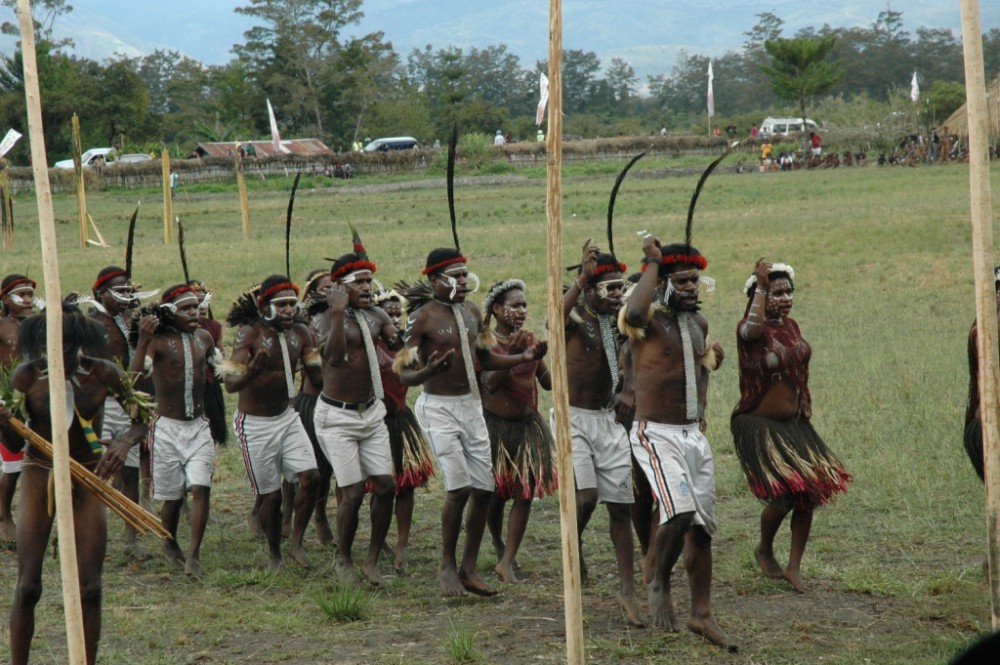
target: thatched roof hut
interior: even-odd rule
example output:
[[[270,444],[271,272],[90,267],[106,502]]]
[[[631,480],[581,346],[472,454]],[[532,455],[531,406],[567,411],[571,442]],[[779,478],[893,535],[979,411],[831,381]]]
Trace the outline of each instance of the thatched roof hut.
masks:
[[[987,85],[988,132],[991,139],[1000,136],[1000,74]],[[939,134],[943,127],[948,127],[949,133],[964,137],[968,137],[968,128],[967,105],[964,104],[936,128]]]

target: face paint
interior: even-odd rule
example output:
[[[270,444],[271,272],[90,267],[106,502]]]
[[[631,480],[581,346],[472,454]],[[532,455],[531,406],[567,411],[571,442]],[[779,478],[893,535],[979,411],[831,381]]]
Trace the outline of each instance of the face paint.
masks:
[[[213,295],[211,291],[205,291],[204,294],[204,298],[200,300],[199,307],[200,312],[207,312],[209,308],[211,299]]]
[[[352,283],[357,280],[359,276],[368,276],[372,275],[371,271],[367,270],[359,270],[348,274],[342,277],[339,281],[344,284],[348,284]],[[378,284],[373,278],[373,284]],[[381,289],[381,285],[379,284],[379,288]]]
[[[458,285],[457,278],[451,273],[454,273],[459,276],[464,276],[466,280],[466,294],[472,294],[478,292],[480,285],[480,279],[475,273],[469,272],[467,268],[463,266],[457,266],[443,272],[442,277],[445,283],[451,289],[449,299],[453,299],[457,292]]]
[[[287,303],[296,308],[299,304],[299,299],[294,296],[289,297],[275,298],[267,302],[268,308],[262,318],[267,322],[273,321],[278,317],[278,313],[276,305]]]
[[[600,282],[597,283],[596,288],[596,292],[601,299],[606,299],[610,290],[617,288],[619,291],[624,285],[624,280],[620,279],[613,279]]]

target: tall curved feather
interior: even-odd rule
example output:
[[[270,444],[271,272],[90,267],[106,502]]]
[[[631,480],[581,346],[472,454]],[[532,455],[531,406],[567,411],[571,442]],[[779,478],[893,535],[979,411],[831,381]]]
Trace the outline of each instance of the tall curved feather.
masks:
[[[291,278],[290,261],[290,240],[293,208],[295,196],[302,172],[301,170],[296,173],[293,183],[287,208],[286,218],[285,239],[286,276]]]
[[[191,279],[190,278],[186,255],[183,224],[179,217],[177,218],[178,236],[178,242],[181,262],[185,284],[190,284]]]
[[[619,174],[615,182],[611,192],[608,208],[607,219],[607,224],[608,250],[611,255],[615,256],[613,241],[613,214],[616,198],[620,187],[626,175],[633,165],[647,153],[645,151],[632,158]]]
[[[126,275],[131,279],[133,263],[133,253],[135,230],[139,206],[138,204],[132,215],[129,224],[126,243],[125,270]]]
[[[693,227],[693,216],[697,201],[704,184],[709,176],[718,165],[727,157],[738,142],[734,142],[728,146],[722,155],[710,163],[710,164],[701,175],[699,179],[689,205],[685,234],[685,245],[690,247]]]
[[[457,230],[457,222],[455,210],[454,195],[454,179],[458,134],[458,127],[457,123],[453,127],[452,134],[449,142],[446,177],[448,206],[454,241],[456,250],[461,251]]]

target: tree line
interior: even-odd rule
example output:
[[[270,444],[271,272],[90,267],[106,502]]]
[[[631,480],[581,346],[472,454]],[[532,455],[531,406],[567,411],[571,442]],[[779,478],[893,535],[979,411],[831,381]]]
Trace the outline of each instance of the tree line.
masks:
[[[540,74],[548,71],[546,60],[526,65],[503,44],[467,48],[430,46],[399,55],[382,32],[347,37],[344,31],[362,18],[362,0],[252,0],[236,10],[257,22],[233,48],[234,57],[224,65],[208,66],[174,51],[160,50],[140,58],[119,58],[100,62],[70,55],[71,42],[54,40],[51,28],[73,10],[64,0],[41,0],[34,3],[43,114],[50,161],[70,155],[70,119],[75,112],[81,120],[84,146],[112,146],[126,152],[170,150],[176,156],[185,157],[198,142],[261,139],[270,135],[265,99],[270,99],[283,137],[318,138],[337,151],[367,137],[409,134],[428,144],[446,137],[455,121],[465,130],[491,134],[499,128],[518,139],[533,137]],[[915,35],[903,29],[903,14],[886,8],[869,27],[809,27],[785,38],[782,18],[762,11],[739,47],[718,58],[682,52],[671,71],[641,81],[629,63],[617,57],[604,64],[594,52],[568,49],[563,54],[564,131],[586,137],[647,134],[652,132],[707,133],[711,127],[735,125],[743,135],[766,114],[797,116],[806,112],[806,103],[832,123],[877,123],[902,117],[906,127],[930,127],[964,103],[963,67],[961,37],[946,29],[917,28]],[[827,43],[823,59],[839,73],[824,86],[799,88],[799,98],[783,93],[776,79],[774,44],[784,41]],[[20,50],[0,60],[0,128],[27,130]],[[983,35],[987,77],[1000,72],[1000,28]],[[709,61],[714,65],[715,119],[706,117],[706,92]],[[923,94],[917,106],[904,105],[914,71]],[[22,142],[8,158],[15,163],[27,163],[29,148]],[[2,31],[16,35],[16,26],[5,24]],[[17,0],[1,0],[11,8]]]

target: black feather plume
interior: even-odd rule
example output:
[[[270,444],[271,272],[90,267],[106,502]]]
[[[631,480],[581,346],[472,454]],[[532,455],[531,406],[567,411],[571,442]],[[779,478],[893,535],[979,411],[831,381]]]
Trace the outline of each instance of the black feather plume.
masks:
[[[457,123],[453,127],[452,135],[449,142],[446,178],[447,188],[447,194],[450,218],[455,246],[456,250],[461,251],[457,230],[457,224],[454,200],[454,178],[456,157],[458,136],[458,127]]]
[[[734,142],[726,148],[723,154],[712,162],[710,164],[701,175],[691,199],[689,207],[685,232],[685,245],[690,247],[693,227],[693,217],[696,203],[704,184],[717,165],[723,161],[730,153],[732,148],[736,146],[739,142]]]
[[[185,249],[183,224],[179,218],[177,218],[178,234],[178,241],[180,256],[183,272],[184,284],[190,284],[191,280],[190,278]]]
[[[290,261],[290,239],[294,201],[301,174],[301,170],[296,173],[291,191],[286,214],[285,243],[286,275],[291,276]]]
[[[126,242],[125,271],[126,275],[130,279],[132,275],[133,259],[133,252],[136,222],[139,207],[138,204],[130,219]]]
[[[608,208],[607,219],[607,232],[609,252],[613,257],[615,255],[613,241],[613,214],[616,198],[620,187],[626,175],[633,165],[646,154],[645,151],[632,158],[619,174],[615,182],[611,192]]]

